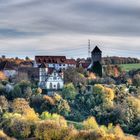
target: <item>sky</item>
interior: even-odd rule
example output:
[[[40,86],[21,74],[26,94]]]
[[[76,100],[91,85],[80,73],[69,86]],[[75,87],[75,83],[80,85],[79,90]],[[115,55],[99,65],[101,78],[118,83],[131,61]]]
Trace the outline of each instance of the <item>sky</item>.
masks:
[[[92,40],[91,41],[91,51],[97,45],[103,52],[103,56],[125,56],[136,57],[140,58],[140,0],[119,0],[115,1],[111,0],[0,0],[0,55],[5,55],[8,57],[23,57],[28,56],[32,58],[36,55],[64,55],[70,58],[88,57],[88,39]]]

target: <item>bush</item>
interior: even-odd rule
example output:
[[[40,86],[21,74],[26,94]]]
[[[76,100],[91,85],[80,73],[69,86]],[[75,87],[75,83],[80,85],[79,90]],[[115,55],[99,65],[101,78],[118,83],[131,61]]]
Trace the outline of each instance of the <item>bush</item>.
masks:
[[[29,122],[22,119],[14,119],[11,123],[9,127],[10,127],[10,135],[11,135],[17,138],[28,138],[31,133],[31,124]]]
[[[43,121],[37,124],[37,127],[35,131],[35,135],[37,139],[44,140],[63,140],[63,138],[65,135],[66,129],[67,131],[67,126],[62,123],[57,121],[47,120],[48,121]]]
[[[59,120],[59,119],[63,117],[57,114],[51,114],[48,112],[43,112],[40,117],[42,120]]]

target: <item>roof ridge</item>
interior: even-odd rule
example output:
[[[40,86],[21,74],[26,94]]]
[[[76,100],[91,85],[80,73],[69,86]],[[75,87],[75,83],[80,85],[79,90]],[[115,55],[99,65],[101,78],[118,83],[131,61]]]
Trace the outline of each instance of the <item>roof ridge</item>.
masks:
[[[102,52],[97,45],[96,45],[92,52],[92,53],[101,52]]]

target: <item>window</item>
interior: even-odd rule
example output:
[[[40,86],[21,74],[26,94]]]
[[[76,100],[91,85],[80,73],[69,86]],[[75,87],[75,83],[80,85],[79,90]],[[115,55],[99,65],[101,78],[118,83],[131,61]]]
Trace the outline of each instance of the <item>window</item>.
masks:
[[[57,89],[60,89],[60,83],[57,84]]]
[[[53,77],[53,81],[54,80],[58,79],[55,77],[57,76]]]
[[[38,59],[38,62],[41,63],[41,59]]]
[[[52,83],[50,83],[50,89],[52,89]]]

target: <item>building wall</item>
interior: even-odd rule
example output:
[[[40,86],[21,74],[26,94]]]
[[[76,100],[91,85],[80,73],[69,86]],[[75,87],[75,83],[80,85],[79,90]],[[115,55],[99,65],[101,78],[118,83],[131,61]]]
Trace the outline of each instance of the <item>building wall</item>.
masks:
[[[62,89],[64,85],[64,83],[63,78],[56,72],[54,72],[50,75],[47,74],[47,70],[43,68],[41,68],[40,71],[40,76],[39,87],[43,88],[41,89],[53,90]]]
[[[53,72],[48,78],[46,82],[46,85],[47,89],[62,89],[64,84],[64,82],[60,75],[56,72]]]
[[[5,70],[3,71],[6,77],[15,77],[13,76],[17,75],[17,71],[15,70]]]
[[[99,61],[100,62],[101,62],[102,56],[102,54],[100,53],[93,53],[92,56],[92,64],[95,62]]]
[[[60,64],[54,64],[56,63],[52,64],[54,63],[48,63],[48,67],[50,68],[54,68],[56,70],[61,70],[59,69],[64,70],[65,70],[69,67],[73,67],[76,68],[76,64],[68,64],[64,63]],[[38,67],[40,65],[42,65],[38,63]]]
[[[62,89],[64,85],[63,81],[59,81],[55,80],[57,81],[47,81],[46,84],[46,89],[52,90],[51,89],[57,90]],[[59,83],[59,87],[58,85]]]
[[[39,79],[40,83],[41,81],[45,81],[46,80],[46,76],[48,72],[48,68],[43,68],[39,69]]]

